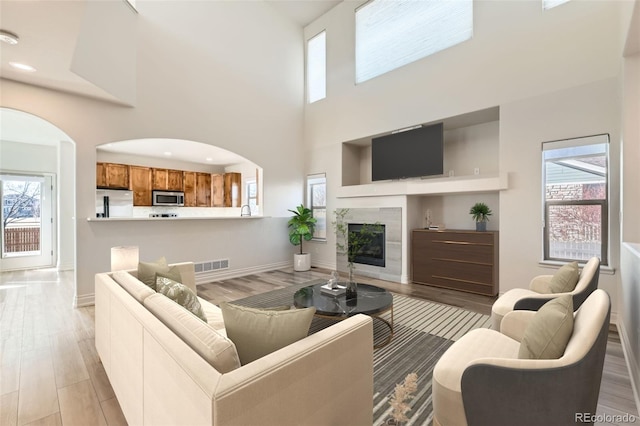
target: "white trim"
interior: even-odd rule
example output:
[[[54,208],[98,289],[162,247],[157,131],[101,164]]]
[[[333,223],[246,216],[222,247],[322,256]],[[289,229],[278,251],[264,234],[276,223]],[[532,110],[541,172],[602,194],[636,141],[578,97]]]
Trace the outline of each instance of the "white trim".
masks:
[[[623,351],[630,379],[637,410],[640,412],[640,369],[635,367],[639,365],[638,360],[635,359],[634,354],[631,348],[627,332],[623,321],[620,321],[617,325]]]
[[[63,271],[74,270],[75,268],[75,266],[73,262],[68,262],[66,263],[60,263],[57,268],[59,271]]]
[[[95,305],[95,293],[90,293],[92,294],[81,295],[77,295],[74,297],[73,306],[74,308],[78,308]]]
[[[315,261],[313,259],[313,255],[312,258],[312,268],[323,268],[331,271],[336,270],[337,266],[335,262],[331,263],[332,262],[327,262],[319,261],[321,262]]]

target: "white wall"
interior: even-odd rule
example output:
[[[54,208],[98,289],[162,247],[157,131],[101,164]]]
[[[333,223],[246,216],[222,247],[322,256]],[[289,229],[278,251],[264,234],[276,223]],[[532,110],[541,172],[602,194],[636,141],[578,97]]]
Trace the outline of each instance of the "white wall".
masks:
[[[354,10],[359,4],[345,1],[305,28],[305,38],[327,29],[327,99],[305,106],[306,163],[310,173],[327,172],[329,212],[345,201],[333,197],[344,172],[336,160],[341,154],[340,144],[419,123],[430,122],[496,106],[500,107],[498,145],[487,145],[493,161],[478,156],[481,145],[473,143],[485,137],[481,127],[470,132],[473,139],[460,145],[459,153],[467,153],[466,162],[455,166],[464,170],[473,169],[477,158],[482,174],[485,168],[509,173],[509,189],[487,198],[499,216],[489,227],[500,227],[501,292],[514,287],[525,287],[533,275],[540,273],[541,237],[539,226],[541,216],[539,150],[541,141],[594,134],[595,130],[612,134],[612,169],[616,174],[619,149],[619,100],[616,86],[625,34],[620,29],[628,20],[630,5],[624,2],[596,2],[574,1],[545,12],[538,1],[500,2],[474,1],[474,34],[473,39],[358,85],[354,84]],[[438,201],[445,224],[469,228],[474,224],[464,226],[470,202],[485,198],[481,195],[442,197]],[[618,180],[613,176],[611,184],[611,260],[615,267],[618,261]],[[602,286],[616,296],[618,275],[602,276]],[[329,244],[315,247],[317,259],[329,259],[336,248]],[[412,225],[422,222],[423,211],[408,213],[407,220]],[[410,198],[407,207],[423,209],[425,202]]]
[[[609,267],[619,269],[619,219],[620,203],[619,188],[620,116],[620,102],[617,79],[612,78],[585,85],[575,87],[553,93],[501,105],[500,136],[501,140],[500,159],[501,168],[509,171],[509,190],[500,194],[500,280],[500,293],[513,288],[527,286],[531,277],[541,274],[552,274],[554,269],[546,269],[538,264],[542,257],[542,237],[541,142],[606,133],[610,134],[610,156],[609,231]],[[609,275],[602,273],[598,285],[609,293],[613,301],[612,311],[616,313],[619,274]]]
[[[49,121],[64,131],[76,142],[77,170],[77,279],[76,302],[80,304],[92,303],[94,274],[109,269],[110,246],[118,245],[139,245],[141,259],[151,260],[163,254],[172,262],[230,257],[231,269],[240,272],[292,263],[286,228],[286,210],[302,201],[304,176],[302,156],[303,47],[301,30],[282,17],[268,4],[260,2],[144,2],[139,4],[138,27],[137,103],[134,109],[0,79],[1,105],[29,112]],[[260,164],[264,169],[265,215],[273,217],[243,221],[235,219],[144,222],[88,222],[85,218],[94,216],[96,146],[110,142],[151,137],[185,139],[219,146]]]

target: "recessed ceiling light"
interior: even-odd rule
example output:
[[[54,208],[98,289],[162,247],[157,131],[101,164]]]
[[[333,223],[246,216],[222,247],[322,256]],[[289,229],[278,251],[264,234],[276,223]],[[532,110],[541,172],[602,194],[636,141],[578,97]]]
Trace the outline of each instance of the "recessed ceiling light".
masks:
[[[18,43],[19,37],[15,34],[8,31],[2,30],[0,30],[0,41],[4,42],[11,45],[15,45]]]
[[[9,62],[9,65],[18,70],[28,72],[35,72],[36,70],[35,68],[29,65],[21,63],[15,62]]]
[[[168,152],[164,152],[164,155],[167,156],[171,156],[172,154],[173,153],[166,151]]]
[[[213,158],[209,157],[208,158],[207,156],[206,161],[213,161]]]

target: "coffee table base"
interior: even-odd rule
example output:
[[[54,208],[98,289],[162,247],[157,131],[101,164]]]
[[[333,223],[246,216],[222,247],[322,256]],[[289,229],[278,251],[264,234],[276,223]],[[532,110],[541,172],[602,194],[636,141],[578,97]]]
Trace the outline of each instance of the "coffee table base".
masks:
[[[389,333],[385,341],[379,344],[374,344],[374,349],[378,349],[383,347],[389,344],[393,337],[394,333],[394,318],[393,303],[389,308],[381,312],[374,314],[369,314],[371,317],[379,320],[386,324],[389,329]],[[334,320],[341,321],[348,318],[347,316],[334,316],[318,314],[315,314],[315,316],[321,318]],[[385,319],[380,316],[385,313],[390,311],[390,321]]]

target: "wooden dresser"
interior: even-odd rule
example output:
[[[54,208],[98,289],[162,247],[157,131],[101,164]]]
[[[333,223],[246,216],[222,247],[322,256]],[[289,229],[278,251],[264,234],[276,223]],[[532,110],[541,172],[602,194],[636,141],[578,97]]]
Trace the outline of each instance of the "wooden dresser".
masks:
[[[412,230],[411,262],[412,270],[412,282],[491,296],[498,294],[498,231],[477,232],[470,230],[455,230],[435,231],[420,229]]]

